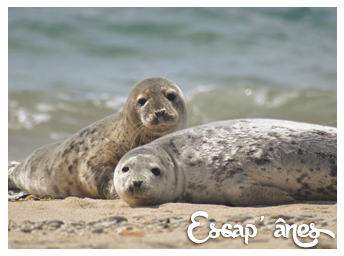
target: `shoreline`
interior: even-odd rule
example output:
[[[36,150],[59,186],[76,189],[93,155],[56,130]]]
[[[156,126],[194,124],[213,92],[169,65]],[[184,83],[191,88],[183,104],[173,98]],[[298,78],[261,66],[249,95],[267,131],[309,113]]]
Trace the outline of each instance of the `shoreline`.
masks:
[[[273,234],[276,229],[275,223],[278,218],[283,218],[287,224],[297,223],[297,225],[315,223],[316,229],[326,229],[332,231],[336,237],[334,238],[322,233],[318,239],[318,244],[314,248],[337,248],[337,202],[304,202],[278,206],[232,207],[221,205],[181,203],[168,203],[156,206],[144,207],[130,207],[120,199],[109,200],[69,197],[70,198],[44,201],[38,201],[30,200],[26,201],[8,202],[8,248],[123,248],[131,249],[156,248],[164,249],[175,248],[189,248],[193,249],[202,248],[229,248],[233,249],[266,248],[300,248],[294,242],[292,237],[286,238],[282,237],[276,238]],[[187,230],[190,224],[190,216],[197,211],[206,211],[209,216],[208,220],[202,217],[195,218],[202,225],[194,229],[192,234],[198,239],[205,239],[210,231],[209,224],[213,222],[216,228],[220,229],[224,223],[239,224],[245,228],[245,224],[253,224],[257,229],[257,236],[248,239],[248,244],[244,243],[244,237],[228,238],[220,236],[215,239],[211,239],[201,244],[195,244],[187,237]],[[309,237],[303,238],[298,237],[300,241],[307,243],[312,241]],[[264,216],[264,220],[260,221],[261,216]]]

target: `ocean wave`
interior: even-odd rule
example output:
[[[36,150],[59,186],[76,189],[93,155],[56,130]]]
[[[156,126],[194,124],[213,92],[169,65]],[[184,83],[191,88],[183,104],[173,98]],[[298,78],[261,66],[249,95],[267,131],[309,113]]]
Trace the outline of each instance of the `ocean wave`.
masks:
[[[312,88],[297,90],[279,90],[253,86],[221,87],[207,86],[203,85],[185,93],[188,109],[190,126],[221,120],[240,118],[268,118],[285,119],[320,124],[330,122],[337,119],[337,92],[332,90],[325,90]],[[67,137],[87,125],[111,114],[120,112],[126,101],[126,96],[112,96],[108,94],[89,94],[83,97],[70,93],[60,93],[53,95],[46,92],[35,92],[23,90],[9,93],[9,118],[8,126],[10,135],[14,135],[10,139],[14,138],[16,134],[25,130],[41,136],[45,136],[53,140],[65,138],[55,134],[63,134]]]

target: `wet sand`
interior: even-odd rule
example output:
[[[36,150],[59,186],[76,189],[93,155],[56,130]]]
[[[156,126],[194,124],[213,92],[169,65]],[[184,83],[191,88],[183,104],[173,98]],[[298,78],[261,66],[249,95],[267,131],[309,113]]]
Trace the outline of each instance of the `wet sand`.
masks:
[[[304,202],[295,204],[276,206],[248,207],[231,207],[220,205],[212,205],[181,203],[169,203],[152,207],[130,207],[121,200],[100,200],[72,197],[62,200],[40,201],[29,200],[25,201],[8,202],[8,221],[9,225],[8,238],[8,248],[139,248],[158,248],[162,249],[179,248],[213,248],[267,248],[300,248],[294,242],[292,238],[274,237],[277,219],[282,218],[289,224],[296,223],[297,225],[315,223],[316,229],[326,229],[331,231],[336,235],[334,239],[324,233],[320,235],[318,243],[314,248],[337,248],[337,204],[333,202]],[[246,224],[251,223],[257,227],[257,235],[253,238],[249,238],[247,245],[242,237],[228,238],[221,236],[215,239],[211,239],[201,244],[195,244],[187,237],[187,229],[190,224],[190,216],[197,211],[206,211],[209,215],[208,221],[202,217],[195,218],[202,225],[194,229],[193,233],[196,238],[202,239],[208,236],[210,223],[215,223],[215,228],[221,228],[224,223],[238,224],[245,228]],[[310,238],[297,238],[304,243],[313,241]],[[261,216],[264,216],[264,220],[260,221]]]

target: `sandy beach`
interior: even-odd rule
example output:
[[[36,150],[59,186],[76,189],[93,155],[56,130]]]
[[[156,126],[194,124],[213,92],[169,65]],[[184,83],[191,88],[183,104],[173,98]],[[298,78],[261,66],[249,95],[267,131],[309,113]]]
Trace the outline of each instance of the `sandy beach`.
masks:
[[[296,225],[315,223],[315,228],[330,230],[335,234],[336,238],[332,238],[326,234],[321,233],[317,244],[314,248],[337,248],[337,206],[336,202],[304,202],[295,204],[276,206],[246,207],[231,207],[220,205],[213,205],[181,203],[169,203],[157,206],[147,207],[131,207],[121,200],[100,200],[70,197],[63,200],[57,200],[39,201],[31,200],[8,202],[8,248],[120,248],[124,249],[145,248],[158,248],[162,249],[183,248],[199,249],[204,248],[267,248],[300,248],[294,242],[291,233],[289,238],[279,237],[274,237],[277,219],[283,218],[287,224],[298,224]],[[197,211],[204,211],[208,213],[208,220],[202,217],[195,218],[202,224],[193,230],[194,238],[203,239],[208,236],[210,223],[215,223],[215,227],[220,229],[224,223],[235,225],[239,223],[244,229],[247,224],[253,224],[257,229],[257,236],[248,239],[248,244],[244,244],[244,238],[240,236],[235,238],[219,236],[215,239],[211,239],[201,244],[195,244],[187,237],[187,230],[190,224],[190,216]],[[299,241],[305,243],[314,241],[308,237],[298,237]],[[264,216],[263,222],[259,220]]]

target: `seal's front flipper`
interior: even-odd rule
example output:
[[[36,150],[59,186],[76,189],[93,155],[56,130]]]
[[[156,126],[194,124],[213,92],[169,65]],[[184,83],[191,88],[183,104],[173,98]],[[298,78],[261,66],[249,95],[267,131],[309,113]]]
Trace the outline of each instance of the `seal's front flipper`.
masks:
[[[242,193],[240,197],[232,200],[232,204],[238,206],[264,205],[276,205],[292,203],[294,202],[294,199],[286,192],[274,187],[270,187],[258,185],[253,185],[242,189]]]
[[[13,161],[8,164],[8,189],[16,190],[20,190],[19,189],[15,183],[12,177],[13,175],[13,173],[15,169],[20,163],[20,162]]]

